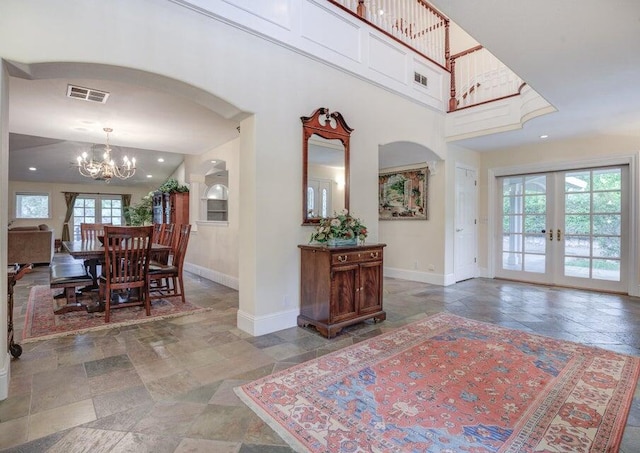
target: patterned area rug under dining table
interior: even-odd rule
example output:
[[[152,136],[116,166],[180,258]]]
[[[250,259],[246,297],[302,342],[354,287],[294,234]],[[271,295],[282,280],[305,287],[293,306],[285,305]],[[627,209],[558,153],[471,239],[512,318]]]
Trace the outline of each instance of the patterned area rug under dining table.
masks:
[[[614,452],[618,450],[638,378],[640,358],[480,322],[445,313],[440,313],[395,330],[236,388],[237,395],[297,451],[322,452],[535,452]]]
[[[104,312],[89,313],[85,310],[70,312],[58,315],[54,314],[55,301],[52,296],[62,291],[58,290],[52,291],[48,285],[38,285],[31,288],[28,301],[22,338],[22,342],[45,339],[126,325],[136,324],[201,312],[208,309],[199,307],[187,301],[183,304],[180,297],[169,297],[162,299],[152,300],[151,316],[147,316],[144,307],[136,306],[111,310],[111,322],[105,323]],[[89,300],[98,294],[82,297]]]

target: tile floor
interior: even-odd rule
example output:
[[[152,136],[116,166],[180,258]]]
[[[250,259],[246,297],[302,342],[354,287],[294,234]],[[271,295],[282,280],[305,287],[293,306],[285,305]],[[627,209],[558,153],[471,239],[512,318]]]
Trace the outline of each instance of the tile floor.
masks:
[[[294,328],[254,338],[236,329],[237,292],[193,275],[186,275],[188,300],[213,309],[205,313],[85,334],[23,344],[24,352],[21,358],[12,362],[9,398],[0,402],[0,450],[15,452],[222,452],[262,453],[291,451],[279,437],[237,399],[232,390],[235,386],[354,343],[433,313],[447,311],[470,318],[640,356],[640,299],[623,296],[545,287],[487,279],[476,279],[444,287],[385,278],[385,306],[387,321],[377,324],[367,322],[351,327],[332,340],[324,339],[312,329]],[[48,283],[48,268],[39,267],[19,282],[16,288],[15,323],[19,339],[30,286]],[[637,391],[625,431],[621,452],[640,452],[640,395]],[[66,259],[64,255],[57,255],[56,260]]]

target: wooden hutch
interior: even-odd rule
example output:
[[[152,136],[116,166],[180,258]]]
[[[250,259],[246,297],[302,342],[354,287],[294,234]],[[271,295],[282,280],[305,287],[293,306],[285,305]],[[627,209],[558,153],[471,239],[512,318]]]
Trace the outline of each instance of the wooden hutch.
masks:
[[[189,192],[179,192],[169,193],[157,191],[153,195],[153,223],[173,223],[178,225],[190,223],[189,218]]]

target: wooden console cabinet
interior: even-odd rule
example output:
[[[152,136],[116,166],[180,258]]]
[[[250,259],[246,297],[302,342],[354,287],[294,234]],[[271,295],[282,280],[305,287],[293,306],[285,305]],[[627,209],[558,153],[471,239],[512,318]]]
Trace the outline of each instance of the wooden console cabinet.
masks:
[[[331,247],[311,245],[299,245],[301,252],[301,309],[297,321],[299,326],[313,325],[322,334],[329,338],[333,337],[345,327],[372,318],[376,321],[386,320],[386,314],[383,310],[383,249],[386,244],[372,244],[368,245],[343,247]]]

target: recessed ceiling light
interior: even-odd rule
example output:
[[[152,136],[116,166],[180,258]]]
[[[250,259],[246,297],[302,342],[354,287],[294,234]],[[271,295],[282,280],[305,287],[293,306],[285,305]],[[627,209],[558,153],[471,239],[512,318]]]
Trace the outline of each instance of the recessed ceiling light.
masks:
[[[153,176],[154,175],[149,175],[151,174],[147,175],[147,178],[152,178]]]
[[[162,163],[163,161],[164,163],[164,158],[158,158],[157,161]]]
[[[211,163],[214,164],[218,161],[215,160],[212,160]]]
[[[541,139],[545,139],[549,137],[548,135],[544,134],[542,136],[541,134],[539,138]]]
[[[35,167],[29,167],[29,170],[31,171],[35,171],[38,169]]]

